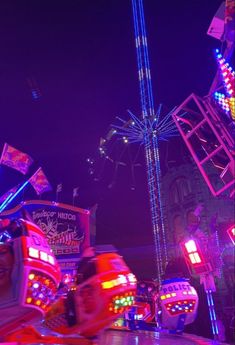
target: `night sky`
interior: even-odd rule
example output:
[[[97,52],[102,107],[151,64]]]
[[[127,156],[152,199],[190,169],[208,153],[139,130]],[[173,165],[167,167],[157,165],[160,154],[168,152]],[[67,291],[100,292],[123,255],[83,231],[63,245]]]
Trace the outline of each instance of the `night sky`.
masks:
[[[128,119],[126,110],[130,109],[135,115],[140,115],[140,106],[131,0],[38,0],[20,1],[2,0],[0,4],[0,30],[1,44],[0,67],[0,126],[1,130],[0,149],[5,142],[31,155],[35,161],[35,167],[41,166],[55,189],[58,182],[63,184],[61,201],[72,202],[72,187],[79,187],[79,197],[76,206],[88,208],[98,203],[97,220],[97,243],[112,243],[118,247],[123,247],[150,244],[152,239],[144,164],[137,169],[135,190],[131,190],[128,167],[123,167],[117,176],[115,185],[111,190],[107,186],[112,172],[112,167],[105,168],[103,173],[105,177],[101,182],[94,182],[88,172],[87,157],[97,156],[100,137],[105,135],[117,116]],[[206,34],[211,21],[222,0],[189,0],[171,1],[145,0],[144,4],[155,102],[155,106],[163,102],[169,109],[180,104],[192,91],[202,96],[207,94],[216,70],[216,65],[212,51],[221,43]],[[0,192],[2,193],[23,178],[6,167],[1,167],[0,176]],[[183,145],[179,137],[173,144],[168,144],[169,160],[179,151]],[[40,99],[33,100],[31,82],[35,83],[41,94]],[[36,197],[32,191],[25,192],[25,198]],[[165,148],[161,148],[162,160],[165,160]],[[54,198],[55,193],[42,196],[46,198]]]

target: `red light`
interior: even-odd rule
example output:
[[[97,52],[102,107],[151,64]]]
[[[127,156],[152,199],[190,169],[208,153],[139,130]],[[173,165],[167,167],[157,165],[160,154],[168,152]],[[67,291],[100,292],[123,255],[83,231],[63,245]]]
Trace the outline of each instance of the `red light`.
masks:
[[[189,253],[196,252],[197,250],[196,245],[194,240],[189,240],[189,241],[185,243],[185,246],[188,252]]]
[[[183,249],[185,257],[190,263],[191,265],[195,265],[202,264],[203,260],[203,257],[200,251],[200,248],[197,248],[198,246],[197,242],[193,239],[191,239],[189,240],[183,244]]]
[[[201,260],[199,255],[196,251],[196,253],[189,254],[189,257],[192,264],[202,263],[201,262]]]

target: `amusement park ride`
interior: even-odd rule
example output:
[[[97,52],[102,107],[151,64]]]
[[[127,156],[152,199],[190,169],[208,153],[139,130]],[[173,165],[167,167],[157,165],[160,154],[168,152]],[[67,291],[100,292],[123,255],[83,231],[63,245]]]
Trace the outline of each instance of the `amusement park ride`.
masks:
[[[222,21],[215,16],[207,33],[223,42],[223,53],[216,49],[215,56],[218,68],[217,72],[207,96],[202,98],[194,94],[192,94],[179,106],[173,111],[172,117],[181,135],[206,183],[214,197],[218,197],[223,195],[234,203],[235,191],[235,143],[234,139],[235,129],[235,73],[230,65],[229,61],[233,55],[234,49],[235,29],[234,25],[235,21],[235,1],[228,0],[220,6],[219,12],[222,12]],[[200,281],[203,285],[205,290],[211,323],[212,332],[216,340],[219,335],[219,329],[214,305],[213,294],[216,290],[215,277],[221,278],[222,259],[221,261],[221,250],[219,247],[218,235],[216,232],[208,236],[199,229],[200,210],[195,210],[195,216],[198,220],[196,227],[193,230],[190,237],[181,243],[182,251],[190,272],[200,277]],[[232,241],[234,241],[234,224],[227,231]]]
[[[161,176],[158,140],[165,140],[174,134],[176,126],[190,152],[213,196],[217,197],[224,194],[233,200],[235,192],[235,176],[234,122],[235,117],[234,100],[234,80],[235,74],[226,58],[232,55],[234,44],[231,38],[231,27],[228,31],[229,22],[234,21],[234,12],[229,12],[234,5],[233,1],[226,0],[226,26],[224,30],[224,39],[227,43],[225,58],[223,52],[216,51],[218,71],[209,94],[203,98],[192,94],[181,104],[160,121],[160,109],[155,113],[154,106],[143,5],[143,0],[132,0],[142,115],[140,119],[131,113],[131,120],[112,129],[110,135],[119,134],[128,142],[142,142],[145,151],[148,185],[154,242],[156,250],[156,276],[157,290],[148,301],[140,297],[136,279],[121,257],[115,253],[105,253],[91,256],[85,263],[82,279],[77,273],[68,284],[68,289],[61,293],[60,287],[62,280],[60,267],[57,259],[48,243],[48,239],[40,227],[24,217],[15,219],[3,218],[0,222],[0,341],[18,341],[22,343],[36,342],[45,343],[73,343],[74,337],[83,336],[82,344],[89,344],[91,339],[117,319],[123,318],[128,322],[124,325],[129,329],[138,329],[137,323],[143,320],[145,325],[155,320],[155,325],[159,330],[166,328],[172,333],[182,333],[185,325],[194,321],[197,315],[198,301],[197,292],[187,279],[180,277],[162,280],[165,266],[167,262],[167,248],[160,189]],[[216,235],[210,238],[205,236],[199,228],[200,212],[194,210],[198,222],[188,238],[181,243],[182,252],[190,273],[199,276],[206,293],[213,334],[216,339],[219,333],[213,298],[215,289],[214,277],[219,275],[221,267],[220,255]],[[5,198],[0,206],[0,214],[23,188],[29,183],[33,184],[40,173],[38,187],[45,180],[40,169],[31,178]],[[51,334],[45,335],[37,330],[38,323]],[[228,234],[234,242],[234,225],[228,230]],[[8,155],[8,161],[1,160],[1,164],[9,163],[14,155]],[[49,186],[45,184],[42,190],[35,189],[39,195]],[[25,162],[25,155],[20,161],[30,166],[30,160]],[[27,170],[20,170],[24,175]],[[77,337],[76,344],[81,340]]]
[[[156,113],[154,107],[149,58],[143,8],[143,1],[132,1],[133,10],[140,93],[142,115],[140,119],[129,111],[130,118],[127,122],[119,118],[121,125],[113,125],[106,138],[100,143],[100,152],[105,156],[106,143],[114,136],[120,136],[125,144],[139,143],[144,146],[145,153],[152,225],[156,255],[157,280],[160,284],[163,271],[167,261],[166,235],[164,225],[162,221],[163,217],[160,182],[161,176],[158,141],[166,140],[175,134],[174,127],[170,121],[170,116],[189,150],[211,193],[215,197],[224,197],[230,199],[233,203],[235,191],[235,94],[234,83],[235,73],[229,62],[233,56],[235,33],[234,29],[235,15],[235,4],[233,0],[228,0],[222,3],[209,28],[208,34],[222,42],[222,48],[215,51],[215,57],[218,68],[214,79],[207,96],[202,97],[192,94],[179,106],[174,109],[160,121],[160,107]],[[200,278],[206,293],[213,335],[218,338],[218,328],[212,292],[216,291],[214,277],[220,277],[222,261],[217,232],[209,236],[199,229],[200,214],[196,208],[195,212],[196,226],[190,234],[181,245],[183,255],[191,274]],[[234,243],[234,224],[227,230],[230,237]],[[165,307],[163,300],[161,300],[163,311]],[[177,329],[182,330],[179,319],[179,324]]]
[[[89,339],[93,337],[102,329],[107,326],[119,315],[123,313],[133,305],[136,287],[136,279],[120,256],[115,253],[108,253],[97,255],[87,263],[83,272],[83,278],[78,282],[75,276],[74,281],[70,286],[69,292],[61,296],[59,292],[59,286],[61,282],[61,272],[57,261],[48,243],[44,233],[38,226],[24,219],[10,220],[6,219],[1,221],[2,241],[0,245],[1,260],[0,291],[0,308],[1,312],[0,321],[0,341],[17,341],[26,343],[30,340],[55,344],[55,337],[42,335],[31,326],[44,319],[44,326],[59,335],[79,335]],[[56,343],[64,343],[70,339],[56,338]]]

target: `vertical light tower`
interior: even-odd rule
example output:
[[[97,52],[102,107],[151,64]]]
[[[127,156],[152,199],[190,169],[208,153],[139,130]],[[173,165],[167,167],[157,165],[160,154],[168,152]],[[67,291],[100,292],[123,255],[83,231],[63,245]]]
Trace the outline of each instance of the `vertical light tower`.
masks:
[[[147,172],[148,188],[149,193],[152,224],[153,233],[156,252],[156,259],[157,279],[160,283],[167,259],[166,236],[164,224],[163,213],[161,198],[161,191],[160,182],[161,176],[159,152],[159,135],[161,131],[157,124],[161,124],[159,117],[160,116],[159,112],[155,113],[151,77],[147,40],[143,4],[143,0],[132,0],[133,15],[134,21],[135,40],[137,57],[139,84],[142,113],[143,135],[143,140],[145,151]]]

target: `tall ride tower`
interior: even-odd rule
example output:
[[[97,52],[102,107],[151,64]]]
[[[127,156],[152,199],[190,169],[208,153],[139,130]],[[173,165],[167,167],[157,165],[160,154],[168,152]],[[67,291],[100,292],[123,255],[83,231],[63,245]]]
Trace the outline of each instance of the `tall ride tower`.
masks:
[[[137,57],[139,84],[142,114],[143,140],[145,151],[148,185],[153,233],[156,252],[156,259],[157,279],[160,282],[167,259],[166,235],[163,218],[163,213],[161,197],[161,189],[160,182],[161,176],[159,152],[159,135],[161,131],[161,127],[162,121],[159,120],[160,112],[155,113],[151,77],[149,58],[144,13],[143,4],[143,0],[132,0],[132,5],[134,22],[135,40]]]

